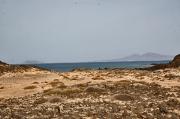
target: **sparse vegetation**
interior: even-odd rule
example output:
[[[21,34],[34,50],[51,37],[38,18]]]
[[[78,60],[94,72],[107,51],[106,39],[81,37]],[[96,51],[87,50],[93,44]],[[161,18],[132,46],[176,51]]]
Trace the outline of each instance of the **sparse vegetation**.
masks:
[[[64,79],[70,79],[69,76],[65,75],[62,75]]]
[[[70,87],[63,89],[55,88],[47,90],[44,91],[44,94],[47,95],[69,95],[82,92],[79,88],[75,88]]]
[[[104,92],[105,90],[106,89],[102,88],[96,86],[89,86],[83,91],[91,93],[98,92]]]
[[[150,72],[146,75],[147,71],[144,75],[143,71],[135,70],[122,70],[116,69],[112,70],[108,69],[99,71],[95,70],[91,71],[72,72],[72,74],[68,73],[60,74],[63,75],[68,76],[70,80],[63,82],[62,77],[59,80],[59,75],[53,80],[47,80],[46,84],[43,82],[46,80],[41,81],[37,80],[42,83],[33,82],[30,86],[24,87],[27,89],[31,89],[43,87],[44,91],[36,93],[36,94],[13,98],[4,99],[0,99],[0,118],[55,118],[71,118],[69,119],[88,118],[119,119],[123,118],[138,119],[154,119],[152,118],[162,119],[171,118],[178,119],[180,116],[179,112],[180,108],[180,104],[179,100],[180,94],[180,86],[174,85],[171,87],[162,87],[160,79],[170,82],[170,81],[166,75],[171,74],[174,76],[179,76],[172,73],[170,73],[170,69],[165,72],[163,70],[158,71]],[[139,75],[139,71],[143,78],[144,77],[148,77],[150,79],[146,83],[144,79],[139,80],[141,76],[137,78],[134,76]],[[99,81],[99,79],[92,80],[89,78],[103,78],[108,80]],[[24,92],[33,92],[37,90],[28,90]],[[85,80],[78,80],[82,76]],[[74,76],[77,81],[71,80]],[[172,72],[179,72],[179,69]],[[120,78],[122,75],[124,78]],[[89,79],[86,81],[86,77]],[[2,93],[5,90],[1,90]],[[174,81],[179,82],[176,80],[172,80]],[[112,76],[111,78],[108,76]],[[66,83],[70,82],[70,84]]]
[[[42,97],[43,98],[40,98],[34,101],[34,104],[42,104],[48,101],[48,100]]]
[[[131,101],[135,99],[130,95],[124,94],[117,94],[116,96],[115,94],[113,98],[117,100],[124,101]]]
[[[51,87],[56,87],[58,84],[58,82],[53,82],[55,81],[49,83],[49,85],[53,86]]]
[[[50,103],[57,103],[61,101],[61,99],[57,97],[53,98],[50,100]]]
[[[180,79],[180,76],[172,75],[174,74],[166,74],[167,75],[163,76],[169,80],[172,80],[178,78]]]
[[[66,87],[64,83],[59,81],[52,81],[54,82],[50,82],[49,85],[51,85],[53,87],[62,88],[66,88]]]
[[[39,84],[39,82],[34,82],[31,84]]]
[[[95,76],[97,77],[94,77],[91,79],[96,80],[106,80],[104,78],[100,76]]]
[[[31,86],[24,87],[25,90],[33,89],[37,88],[37,87],[33,85]]]

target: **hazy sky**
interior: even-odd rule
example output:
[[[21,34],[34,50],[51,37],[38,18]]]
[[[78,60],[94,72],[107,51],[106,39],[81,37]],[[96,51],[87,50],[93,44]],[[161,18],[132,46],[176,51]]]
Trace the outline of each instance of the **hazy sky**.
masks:
[[[37,60],[45,62],[72,62],[89,61],[111,59],[123,57],[135,53],[140,53],[153,52],[172,55],[180,53],[180,0],[0,0],[0,59],[12,63],[21,63],[27,60]]]

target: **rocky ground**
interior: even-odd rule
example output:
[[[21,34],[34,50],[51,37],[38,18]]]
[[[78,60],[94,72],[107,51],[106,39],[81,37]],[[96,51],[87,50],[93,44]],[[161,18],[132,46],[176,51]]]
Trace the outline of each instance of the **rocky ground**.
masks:
[[[46,80],[37,80],[37,82],[31,83],[28,82],[29,86],[20,87],[26,92],[28,89],[27,95],[18,96],[6,97],[0,99],[0,118],[5,119],[51,119],[49,118],[56,119],[62,118],[65,119],[84,119],[88,118],[97,119],[95,118],[104,119],[155,119],[153,118],[162,119],[180,119],[180,68],[175,69],[166,69],[153,71],[137,70],[117,69],[109,70],[76,70],[72,72],[62,73],[54,73],[54,77],[50,77],[46,76]],[[41,90],[36,90],[40,85],[46,87]],[[4,89],[0,89],[0,96],[2,91],[5,91],[6,88]],[[0,77],[0,81],[1,80],[6,77]],[[43,85],[41,81],[45,81]],[[33,94],[28,92],[30,92],[33,91]],[[2,84],[4,82],[0,82]]]

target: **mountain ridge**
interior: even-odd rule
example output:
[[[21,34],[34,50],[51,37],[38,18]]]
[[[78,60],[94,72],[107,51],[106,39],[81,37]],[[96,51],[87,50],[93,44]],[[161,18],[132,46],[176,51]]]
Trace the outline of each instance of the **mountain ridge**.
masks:
[[[121,58],[120,58],[109,60],[108,61],[116,62],[121,61],[155,61],[168,60],[172,60],[173,58],[173,56],[169,55],[165,55],[156,53],[148,52],[149,53],[139,54],[134,54]]]

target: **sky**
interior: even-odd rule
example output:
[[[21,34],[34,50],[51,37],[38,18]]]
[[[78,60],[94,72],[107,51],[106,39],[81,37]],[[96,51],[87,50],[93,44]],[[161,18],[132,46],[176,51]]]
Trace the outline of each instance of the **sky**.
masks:
[[[120,58],[132,54],[137,53],[141,54],[149,52],[153,52],[162,54],[173,55],[180,53],[180,0],[0,0],[0,59],[9,63],[22,63],[27,60],[36,60],[42,62],[81,62],[112,59]]]

